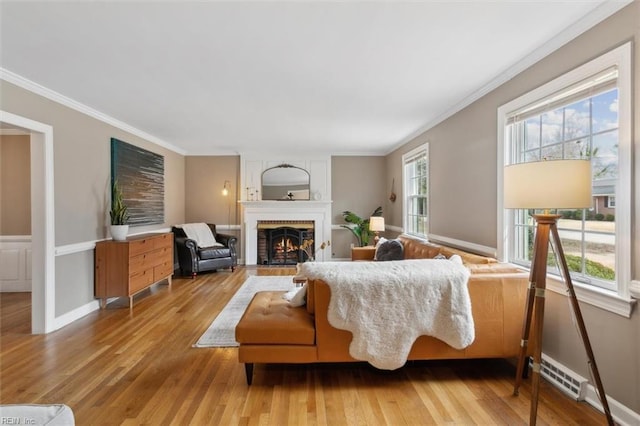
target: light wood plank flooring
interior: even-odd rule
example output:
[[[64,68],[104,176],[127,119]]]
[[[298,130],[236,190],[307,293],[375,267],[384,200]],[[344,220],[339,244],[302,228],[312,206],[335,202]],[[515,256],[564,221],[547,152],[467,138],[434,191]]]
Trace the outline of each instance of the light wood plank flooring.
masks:
[[[225,425],[371,425],[384,424],[515,425],[528,423],[529,399],[529,380],[525,381],[519,397],[512,396],[514,369],[512,363],[502,360],[412,362],[397,371],[380,371],[366,364],[256,365],[253,386],[246,386],[243,366],[238,363],[236,348],[197,349],[192,346],[248,275],[293,274],[293,270],[282,268],[240,268],[233,273],[225,271],[201,275],[196,280],[175,278],[172,287],[158,285],[136,297],[131,313],[124,299],[48,335],[30,335],[29,294],[0,293],[0,403],[65,403],[73,409],[78,425],[158,425],[162,424]],[[584,403],[573,401],[543,382],[537,424],[580,425],[604,424],[604,416]]]

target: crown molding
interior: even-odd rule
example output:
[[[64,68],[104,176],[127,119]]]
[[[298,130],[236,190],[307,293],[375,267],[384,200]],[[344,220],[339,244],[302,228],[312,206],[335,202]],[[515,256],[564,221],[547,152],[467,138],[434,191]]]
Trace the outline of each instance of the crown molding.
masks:
[[[566,28],[554,37],[508,68],[484,86],[469,95],[437,117],[404,138],[384,154],[388,155],[396,150],[447,119],[502,85],[569,42],[634,1],[632,0],[607,0],[572,25]]]
[[[186,151],[152,135],[90,107],[23,77],[4,68],[0,67],[0,79],[4,80],[10,83],[60,104],[115,127],[139,137],[181,155],[186,155]]]

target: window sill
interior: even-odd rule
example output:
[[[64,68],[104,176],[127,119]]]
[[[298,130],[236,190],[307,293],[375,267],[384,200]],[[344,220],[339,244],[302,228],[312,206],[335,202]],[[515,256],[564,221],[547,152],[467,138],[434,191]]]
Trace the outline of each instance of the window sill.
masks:
[[[624,298],[612,291],[588,286],[574,281],[573,286],[578,300],[619,315],[629,319],[637,300],[631,298]],[[563,282],[552,276],[547,276],[547,288],[552,291],[564,295],[568,295],[568,291],[566,286]]]

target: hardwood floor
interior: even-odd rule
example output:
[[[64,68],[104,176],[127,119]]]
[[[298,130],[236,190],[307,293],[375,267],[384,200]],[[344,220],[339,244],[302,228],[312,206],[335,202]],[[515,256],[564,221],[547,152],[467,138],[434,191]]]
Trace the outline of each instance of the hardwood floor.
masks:
[[[527,424],[529,415],[529,380],[525,381],[518,397],[512,397],[514,366],[506,360],[412,362],[397,371],[380,371],[366,364],[256,365],[253,386],[246,386],[243,366],[237,362],[237,350],[233,348],[191,348],[213,319],[249,275],[292,275],[294,271],[286,268],[239,268],[233,273],[224,271],[201,275],[195,280],[174,278],[172,289],[162,283],[136,297],[131,313],[124,298],[49,335],[30,335],[30,302],[28,294],[0,293],[0,403],[65,403],[73,409],[77,425],[194,424],[352,425],[401,424],[510,425]],[[604,416],[586,404],[573,401],[543,381],[538,412],[538,424],[585,425],[605,424]]]

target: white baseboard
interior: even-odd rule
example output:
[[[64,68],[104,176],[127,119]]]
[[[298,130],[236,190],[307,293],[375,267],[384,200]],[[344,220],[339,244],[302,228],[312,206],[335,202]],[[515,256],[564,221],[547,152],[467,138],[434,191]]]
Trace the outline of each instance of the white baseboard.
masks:
[[[81,318],[96,310],[100,309],[99,301],[95,300],[88,303],[75,309],[60,316],[55,318],[54,326],[54,330],[59,329]]]
[[[5,281],[7,282],[0,281],[0,292],[32,292],[32,284],[31,280],[26,280],[22,281]]]
[[[625,426],[635,426],[640,425],[640,414],[633,411],[616,400],[608,396],[607,399],[612,416],[617,424]],[[585,397],[585,401],[600,411],[604,413],[602,405],[596,391],[595,387],[590,384],[587,387],[587,392]]]

